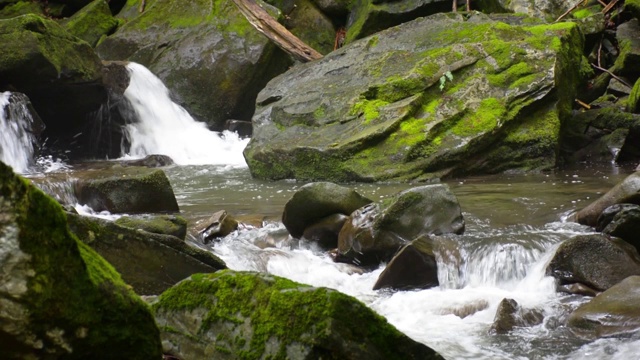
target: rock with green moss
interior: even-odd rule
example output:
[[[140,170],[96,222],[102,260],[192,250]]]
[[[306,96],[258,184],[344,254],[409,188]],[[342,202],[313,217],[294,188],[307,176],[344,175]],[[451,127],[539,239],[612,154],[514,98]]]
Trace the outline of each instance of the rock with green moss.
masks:
[[[231,0],[200,0],[187,2],[180,0],[163,0],[147,1],[144,10],[139,12],[140,0],[128,0],[121,13],[136,16],[131,18],[113,34],[100,43],[96,50],[104,60],[129,60],[143,64],[159,77],[171,89],[177,103],[185,107],[195,119],[208,123],[211,128],[221,130],[227,119],[248,120],[254,111],[256,93],[274,76],[284,71],[290,63],[288,57],[247,21]],[[277,13],[274,7],[263,5]]]
[[[487,12],[513,12],[539,18],[551,22],[555,20],[575,4],[564,0],[480,0],[476,3],[472,2],[472,9],[477,6],[479,10]]]
[[[28,14],[44,15],[42,4],[32,1],[17,1],[12,3],[5,6],[0,6],[0,19],[6,19]]]
[[[640,301],[640,276],[630,276],[593,299],[589,302],[581,306],[572,313],[567,320],[567,325],[573,332],[582,337],[589,339],[626,335],[636,332],[640,329],[640,307],[637,306]]]
[[[291,360],[314,359],[376,360],[403,359],[443,359],[434,350],[407,337],[374,312],[356,299],[331,289],[310,287],[286,279],[264,274],[226,270],[211,274],[193,276],[163,293],[152,306],[162,335],[165,352],[183,359],[244,359],[287,359]]]
[[[47,127],[48,136],[51,142],[57,142],[65,144],[78,143],[89,137],[86,128],[88,118],[93,118],[96,112],[107,99],[107,91],[102,83],[102,64],[90,45],[68,33],[64,28],[55,22],[31,14],[0,21],[0,43],[2,47],[0,54],[0,90],[11,89],[24,93],[28,96]],[[68,156],[76,154],[76,147]],[[86,151],[81,150],[82,155],[87,156]]]
[[[636,82],[632,89],[631,93],[627,101],[627,111],[638,114],[640,114],[640,77]]]
[[[341,181],[366,181],[422,179],[473,174],[550,169],[556,165],[561,120],[566,119],[571,112],[576,89],[581,81],[583,37],[575,23],[561,23],[550,25],[518,26],[492,20],[484,15],[437,14],[407,23],[353,43],[330,54],[321,60],[295,67],[270,82],[257,98],[253,136],[244,153],[252,175],[262,179],[295,179]]]
[[[178,215],[143,215],[139,216],[124,216],[116,220],[115,224],[135,230],[140,229],[151,233],[175,236],[180,239],[184,240],[187,232],[187,221],[182,217]]]
[[[626,10],[630,11],[639,21],[640,19],[640,0],[627,0],[624,2],[625,10]]]
[[[640,62],[640,20],[636,19],[633,19],[618,26],[616,33],[616,38],[618,42],[619,51],[619,55],[614,64],[612,71],[619,75],[625,76],[634,79],[640,77],[640,67],[637,66]]]
[[[106,0],[95,0],[64,22],[64,26],[70,33],[79,38],[88,42],[91,46],[95,47],[101,38],[114,32],[118,26],[118,22],[112,15]]]
[[[224,262],[211,253],[174,236],[157,234],[122,226],[106,220],[81,216],[76,214],[68,214],[70,228],[74,234],[112,264],[126,282],[140,295],[157,295],[178,282],[195,273],[204,273],[213,272],[227,267]]]
[[[355,190],[332,183],[328,182],[317,182],[304,185],[293,196],[285,205],[284,211],[282,217],[282,222],[293,237],[300,238],[303,234],[306,228],[331,215],[338,214],[349,215],[356,210],[372,202],[371,200],[361,195]]]
[[[88,172],[74,184],[74,191],[79,203],[87,205],[96,211],[108,211],[112,213],[127,213],[131,214],[144,213],[171,213],[180,211],[170,183],[163,170],[139,167],[128,167],[116,172],[112,169],[105,171]]]
[[[283,23],[290,32],[299,38],[309,46],[322,54],[326,54],[334,50],[335,31],[330,18],[326,15],[310,0],[295,0],[295,7],[284,13],[288,14]]]
[[[3,268],[0,278],[0,356],[4,359],[110,359],[114,357],[133,359],[161,359],[160,337],[152,315],[145,304],[123,281],[111,265],[69,232],[66,217],[59,204],[23,179],[13,174],[9,167],[0,162],[0,262]]]
[[[350,217],[340,231],[338,239],[338,250],[341,261],[347,260],[356,264],[366,266],[377,265],[381,262],[388,262],[399,249],[418,237],[425,235],[438,235],[448,233],[460,234],[464,232],[465,224],[457,199],[446,184],[435,184],[411,188],[383,201],[363,207],[352,213]]]

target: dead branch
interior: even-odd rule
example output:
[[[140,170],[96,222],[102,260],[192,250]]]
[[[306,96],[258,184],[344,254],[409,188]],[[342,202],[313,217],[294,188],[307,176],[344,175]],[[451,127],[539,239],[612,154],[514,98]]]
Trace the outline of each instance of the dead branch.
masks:
[[[612,73],[612,72],[604,68],[602,68],[594,64],[591,64],[591,66],[598,70],[605,72],[612,76],[612,77],[620,82],[630,88],[634,87],[626,82],[626,81]]]
[[[618,2],[618,0],[612,0],[602,11],[603,14],[605,14],[609,12]]]
[[[557,22],[564,18],[566,16],[581,5],[583,3],[587,1],[585,0],[579,0],[579,1],[564,13],[554,21]]]
[[[261,7],[253,0],[232,0],[240,11],[253,27],[263,34],[273,42],[280,48],[292,56],[299,61],[306,62],[319,59],[324,56],[306,44],[290,32],[283,26],[274,19]]]

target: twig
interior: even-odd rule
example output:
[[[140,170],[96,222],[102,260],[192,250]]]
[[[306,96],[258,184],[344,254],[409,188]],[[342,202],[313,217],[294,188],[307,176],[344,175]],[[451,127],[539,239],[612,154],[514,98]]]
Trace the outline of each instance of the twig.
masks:
[[[620,82],[630,88],[632,88],[632,85],[629,84],[625,81],[608,70],[600,67],[594,64],[591,64],[591,66],[597,69],[607,73]]]
[[[577,8],[583,3],[586,1],[584,0],[579,0],[579,1],[564,13],[558,18],[554,21],[556,22],[560,21],[562,19],[570,13]]]
[[[591,108],[591,106],[589,104],[585,103],[582,101],[578,99],[575,99],[576,104],[577,103],[584,108],[588,110],[592,109]]]
[[[601,67],[601,54],[603,42],[604,36],[602,36],[600,41],[597,56],[598,66]]]
[[[139,7],[139,13],[140,13],[144,12],[145,8],[146,2],[145,0],[142,0]]]
[[[598,4],[599,2],[602,6],[606,7],[608,4],[601,0],[598,0]]]
[[[620,0],[612,0],[602,11],[603,14],[605,14],[609,12],[618,2]]]

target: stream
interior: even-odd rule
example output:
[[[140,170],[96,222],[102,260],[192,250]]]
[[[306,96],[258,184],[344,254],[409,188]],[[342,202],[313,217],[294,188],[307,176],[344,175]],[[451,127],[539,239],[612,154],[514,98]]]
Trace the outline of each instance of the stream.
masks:
[[[234,133],[211,133],[202,125],[193,121],[184,109],[170,102],[166,88],[147,69],[131,63],[132,82],[127,94],[141,121],[128,125],[131,147],[123,153],[123,158],[138,158],[155,152],[171,156],[177,164],[164,169],[171,182],[183,216],[192,224],[222,209],[241,219],[258,216],[265,222],[263,227],[246,226],[226,237],[206,246],[232,269],[266,272],[306,284],[329,287],[356,297],[412,338],[433,348],[449,359],[634,359],[640,348],[640,336],[585,341],[574,336],[563,324],[571,310],[590,299],[581,296],[556,293],[554,279],[544,276],[546,265],[561,242],[576,235],[591,232],[590,228],[566,221],[568,215],[596,199],[633,171],[611,165],[559,170],[548,174],[504,175],[466,178],[446,181],[460,203],[466,223],[464,235],[450,235],[439,238],[436,253],[440,286],[429,290],[395,292],[371,289],[386,264],[371,272],[362,273],[345,264],[334,263],[328,255],[306,241],[289,238],[280,220],[285,203],[305,183],[292,180],[271,182],[252,179],[241,153],[248,140],[239,139]],[[544,315],[543,323],[534,327],[518,328],[506,335],[490,335],[489,331],[499,303],[503,298],[513,298],[524,308],[540,310]],[[74,165],[48,158],[43,161],[56,164],[30,172],[22,157],[11,155],[2,160],[20,158],[21,172],[42,185],[47,177],[74,177]],[[420,184],[394,183],[358,184],[344,184],[375,201]],[[76,209],[89,216],[117,217],[110,214],[97,214],[77,203]],[[4,143],[4,148],[21,146]],[[0,105],[7,102],[0,97]]]

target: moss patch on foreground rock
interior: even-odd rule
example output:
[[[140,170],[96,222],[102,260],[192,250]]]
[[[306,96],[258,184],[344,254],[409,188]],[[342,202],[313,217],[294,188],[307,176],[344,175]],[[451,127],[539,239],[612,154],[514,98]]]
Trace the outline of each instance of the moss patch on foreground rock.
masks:
[[[217,359],[312,359],[316,358],[343,359],[442,359],[433,350],[408,338],[390,325],[381,317],[354,298],[327,288],[315,288],[274,276],[256,273],[225,270],[213,274],[195,275],[165,292],[153,306],[165,345],[170,344],[170,348],[164,350],[182,358]]]
[[[13,174],[9,167],[0,162],[0,239],[2,246],[0,252],[4,270],[0,275],[0,283],[18,285],[0,289],[2,302],[0,308],[0,358],[29,358],[104,359],[116,357],[131,359],[157,359],[161,357],[160,341],[154,320],[146,305],[124,283],[117,272],[103,259],[87,246],[80,242],[69,232],[65,215],[59,204],[23,179]]]

